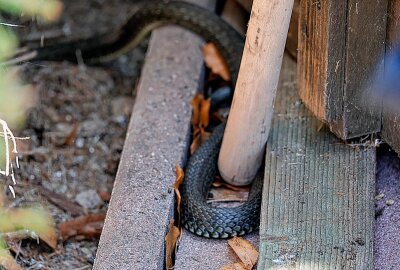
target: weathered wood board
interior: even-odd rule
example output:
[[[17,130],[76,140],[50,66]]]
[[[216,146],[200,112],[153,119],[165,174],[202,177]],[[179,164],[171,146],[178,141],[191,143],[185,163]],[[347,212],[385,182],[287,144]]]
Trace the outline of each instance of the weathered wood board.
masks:
[[[387,6],[388,0],[365,1],[355,0],[328,0],[324,1],[304,0],[301,4],[300,13],[298,66],[299,86],[300,97],[311,111],[321,120],[327,123],[332,131],[338,136],[345,140],[363,135],[381,131],[381,110],[367,103],[364,98],[368,93],[373,78],[372,73],[375,69],[383,70],[383,57],[385,50]]]
[[[400,46],[400,0],[390,0],[388,10],[388,15],[387,36],[386,49],[387,53],[390,53],[394,47]],[[384,140],[394,148],[397,153],[400,153],[400,114],[390,111],[384,108],[383,111],[383,123],[382,136]]]
[[[321,124],[301,102],[298,97],[296,81],[296,63],[285,57],[275,105],[275,113],[266,152],[265,174],[260,234],[260,257],[257,269],[357,269],[364,270],[373,268],[374,183],[375,179],[375,148],[363,148],[344,144],[326,128],[321,128]]]

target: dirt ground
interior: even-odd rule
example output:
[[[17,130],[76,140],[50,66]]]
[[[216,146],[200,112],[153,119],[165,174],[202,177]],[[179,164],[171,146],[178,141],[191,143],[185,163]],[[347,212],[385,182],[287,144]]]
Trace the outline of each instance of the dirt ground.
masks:
[[[15,135],[29,136],[32,140],[20,142],[21,170],[17,171],[16,199],[9,200],[14,208],[39,202],[48,209],[57,225],[80,215],[94,213],[105,213],[107,209],[107,198],[111,192],[116,172],[135,95],[135,86],[137,82],[147,45],[146,40],[136,49],[106,66],[98,67],[79,66],[69,63],[58,63],[44,62],[23,64],[22,75],[25,82],[32,84],[39,97],[38,103],[28,114],[25,127]],[[65,10],[60,22],[52,25],[44,25],[31,20],[22,21],[18,18],[6,18],[12,22],[22,23],[25,27],[18,29],[18,34],[23,43],[38,42],[44,34],[44,43],[90,36],[117,28],[135,8],[134,1],[114,0],[91,0],[83,1],[65,1]],[[79,241],[74,237],[64,242],[60,239],[56,250],[51,250],[43,244],[38,245],[33,241],[16,242],[19,250],[17,260],[26,269],[91,269],[96,253],[98,240],[94,239]],[[55,198],[61,197],[61,204],[74,203],[73,207],[64,210],[49,201]]]

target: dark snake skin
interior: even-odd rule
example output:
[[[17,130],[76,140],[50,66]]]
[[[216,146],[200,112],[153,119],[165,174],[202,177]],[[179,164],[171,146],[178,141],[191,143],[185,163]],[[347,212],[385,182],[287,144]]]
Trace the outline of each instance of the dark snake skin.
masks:
[[[218,172],[217,162],[225,125],[221,123],[213,132],[211,136],[193,155],[190,159],[185,174],[185,178],[182,185],[181,192],[182,198],[181,207],[183,226],[188,230],[197,235],[209,238],[226,238],[243,235],[249,233],[258,228],[260,220],[260,213],[263,177],[262,171],[259,172],[254,181],[249,196],[248,201],[237,207],[231,208],[215,208],[210,206],[206,201],[206,197],[209,189]]]
[[[127,23],[118,30],[112,33],[83,40],[60,44],[56,44],[35,49],[36,55],[32,60],[46,60],[57,61],[68,60],[76,63],[78,50],[86,64],[94,64],[111,60],[126,52],[137,45],[151,30],[161,25],[172,24],[181,26],[197,34],[206,41],[214,43],[219,49],[230,68],[233,83],[236,82],[244,44],[244,38],[215,14],[203,8],[183,2],[145,1],[139,10],[131,16]],[[262,179],[261,172],[256,178],[249,196],[249,200],[238,207],[232,208],[214,208],[206,203],[206,197],[212,181],[218,173],[217,160],[223,134],[224,126],[220,125],[215,130],[210,139],[201,146],[191,158],[187,167],[182,188],[182,225],[190,231],[200,236],[211,238],[226,238],[246,234],[258,228],[261,201]]]

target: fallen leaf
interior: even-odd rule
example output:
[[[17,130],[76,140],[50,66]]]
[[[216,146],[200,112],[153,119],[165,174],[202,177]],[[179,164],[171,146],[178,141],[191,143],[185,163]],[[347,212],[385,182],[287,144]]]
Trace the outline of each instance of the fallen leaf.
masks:
[[[56,232],[53,230],[42,233],[38,233],[40,239],[41,239],[49,246],[53,249],[56,249],[57,245],[57,241],[58,237]]]
[[[244,202],[248,200],[249,191],[234,191],[230,189],[224,188],[211,188],[209,192],[209,198],[207,198],[207,203],[219,203],[226,202],[224,203],[233,202],[238,202],[239,204]]]
[[[203,95],[197,94],[192,100],[191,104],[192,106],[192,121],[193,135],[192,142],[190,148],[190,153],[192,154],[198,149],[201,144],[209,138],[211,134],[205,130],[209,124],[209,119],[210,119],[209,115],[211,104],[211,99],[204,99]]]
[[[217,180],[212,183],[213,188],[214,187],[225,187],[231,190],[236,191],[249,191],[250,186],[235,186],[227,183],[220,180]]]
[[[58,226],[63,240],[76,236],[78,240],[88,239],[99,238],[103,227],[106,214],[93,214],[91,215],[84,216],[59,224]]]
[[[199,125],[200,119],[200,113],[201,103],[204,99],[203,95],[199,94],[196,94],[193,98],[191,102],[192,110],[192,120],[191,118],[192,126],[194,127]]]
[[[13,256],[11,255],[7,249],[0,249],[0,265],[4,267],[5,269],[10,270],[22,270],[22,269],[15,260]]]
[[[165,235],[166,254],[165,261],[166,265],[166,269],[173,269],[174,265],[173,264],[173,257],[176,247],[177,242],[180,235],[180,229],[176,226],[174,224],[174,219],[171,219],[169,224],[168,227],[168,232],[166,236]]]
[[[234,263],[232,264],[231,264],[221,267],[220,270],[247,270],[243,264],[241,263]]]
[[[180,211],[181,197],[180,193],[179,188],[182,183],[184,179],[184,172],[182,168],[177,164],[176,165],[176,179],[173,186],[176,197],[176,208],[178,216],[178,224],[180,224]]]
[[[107,202],[109,202],[111,198],[111,194],[109,192],[105,191],[98,191],[98,193],[102,201]]]
[[[229,81],[231,79],[228,65],[217,48],[214,43],[209,42],[205,44],[202,48],[203,55],[206,66],[210,68],[212,72],[221,76],[225,81]]]
[[[190,146],[190,153],[192,156],[194,152],[200,147],[202,138],[201,133],[201,132],[200,128],[196,128],[195,130],[194,128],[192,142]]]
[[[38,186],[39,191],[41,195],[45,197],[52,203],[65,211],[69,213],[73,216],[80,216],[84,214],[85,212],[83,208],[75,203],[70,201],[65,197],[64,196],[54,192],[47,189],[42,186]]]
[[[57,244],[57,235],[53,225],[54,223],[50,215],[41,208],[22,208],[1,213],[0,231],[4,233],[13,232],[23,229],[28,230],[36,234],[49,246],[54,249],[56,248]]]
[[[231,247],[242,262],[245,268],[243,269],[251,270],[257,262],[259,253],[258,252],[253,246],[250,242],[242,238],[236,237],[235,237],[227,241],[230,247]]]
[[[211,100],[209,97],[208,99],[204,99],[201,101],[200,114],[200,121],[199,126],[201,129],[205,129],[209,124],[209,116],[211,105]]]
[[[74,144],[77,134],[79,130],[80,125],[79,123],[75,123],[71,131],[64,142],[63,145],[68,146],[70,146]]]

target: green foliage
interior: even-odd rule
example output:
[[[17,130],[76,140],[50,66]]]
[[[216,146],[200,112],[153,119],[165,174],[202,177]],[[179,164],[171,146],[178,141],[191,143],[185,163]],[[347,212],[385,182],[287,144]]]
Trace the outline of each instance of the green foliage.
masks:
[[[0,40],[3,42],[0,42],[0,61],[4,61],[7,58],[11,56],[18,44],[17,38],[11,32],[6,30],[4,27],[0,27]]]
[[[62,10],[62,5],[59,1],[55,0],[0,0],[0,9],[4,10],[10,13],[15,15],[19,15],[23,13],[29,16],[39,16],[43,19],[47,21],[52,21],[57,20]]]

